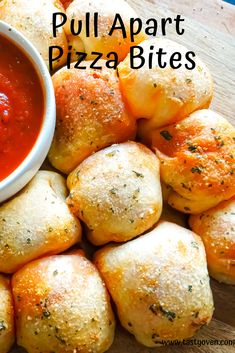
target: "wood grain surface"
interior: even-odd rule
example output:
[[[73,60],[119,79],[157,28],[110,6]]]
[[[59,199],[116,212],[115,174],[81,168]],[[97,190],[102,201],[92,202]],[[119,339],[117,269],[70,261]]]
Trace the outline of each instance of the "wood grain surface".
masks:
[[[192,0],[166,0],[162,1],[156,0],[127,0],[142,18],[146,19],[154,17],[160,19],[163,17],[173,17],[177,14],[181,14],[185,19],[184,27],[185,31],[184,36],[179,36],[175,33],[174,28],[169,28],[167,37],[180,43],[195,51],[205,62],[211,70],[215,83],[215,93],[212,105],[212,108],[226,117],[235,125],[235,40],[233,36],[235,33],[235,7],[219,0],[201,0],[196,2]],[[207,339],[230,340],[235,339],[235,286],[232,286],[220,284],[214,280],[211,280],[215,306],[214,318],[208,327],[203,327],[195,338],[203,340]],[[194,353],[226,353],[235,352],[235,346],[221,345],[204,345],[199,348],[199,345],[187,346],[173,346],[150,349],[144,347],[137,343],[134,338],[120,327],[117,329],[115,341],[108,353],[177,353],[181,352]],[[20,353],[25,351],[15,348],[12,353]]]
[[[183,15],[189,18],[196,20],[201,23],[205,25],[223,32],[227,34],[235,35],[235,6],[223,1],[219,0],[202,0],[198,1],[186,0],[179,0],[175,1],[169,0],[165,0],[161,2],[161,6],[166,7],[172,11]]]

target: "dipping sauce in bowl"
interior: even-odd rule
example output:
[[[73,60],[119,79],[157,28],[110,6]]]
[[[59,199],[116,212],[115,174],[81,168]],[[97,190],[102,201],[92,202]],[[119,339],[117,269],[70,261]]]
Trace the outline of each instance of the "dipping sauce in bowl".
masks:
[[[33,65],[24,53],[16,45],[0,34],[0,182],[8,176],[19,166],[29,153],[33,147],[39,135],[42,125],[44,113],[44,99],[43,90],[37,73]]]
[[[34,176],[40,168],[47,155],[52,141],[55,128],[56,115],[55,98],[54,90],[50,74],[46,65],[40,54],[31,42],[21,33],[16,29],[3,21],[0,20],[0,203],[5,201],[21,190]]]

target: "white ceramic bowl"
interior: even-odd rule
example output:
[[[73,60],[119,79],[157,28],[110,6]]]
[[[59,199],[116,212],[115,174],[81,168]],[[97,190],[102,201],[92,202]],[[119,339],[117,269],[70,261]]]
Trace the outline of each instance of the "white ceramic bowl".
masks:
[[[0,202],[4,201],[15,194],[29,182],[39,169],[47,155],[51,144],[54,132],[56,115],[54,90],[50,75],[46,65],[42,58],[35,47],[18,31],[2,21],[0,21],[0,34],[6,37],[10,41],[16,44],[16,46],[24,52],[34,66],[40,80],[44,94],[44,115],[41,129],[37,139],[31,151],[21,164],[6,178],[0,182]]]

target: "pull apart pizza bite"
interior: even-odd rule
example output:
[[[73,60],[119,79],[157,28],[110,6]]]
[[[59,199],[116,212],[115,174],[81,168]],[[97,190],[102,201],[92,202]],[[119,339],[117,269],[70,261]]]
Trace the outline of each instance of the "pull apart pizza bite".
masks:
[[[229,199],[235,195],[235,129],[226,119],[214,112],[209,110],[201,110],[193,113],[188,117],[175,124],[170,125],[153,131],[152,146],[160,160],[160,168],[162,181],[169,187],[166,194],[167,201],[172,207],[182,212],[196,214],[207,210],[217,205],[221,202]]]
[[[53,82],[55,91],[57,110],[57,117],[56,130],[51,149],[49,153],[49,159],[54,167],[65,173],[71,172],[77,165],[94,152],[114,143],[123,142],[134,137],[136,132],[136,124],[135,120],[126,108],[120,91],[119,82],[116,72],[103,66],[102,70],[96,70],[88,68],[85,70],[70,69],[64,68],[57,72],[53,77]]]
[[[75,169],[69,176],[67,182],[70,193],[67,202],[72,212],[80,218],[87,226],[87,234],[90,241],[96,245],[101,245],[112,241],[121,242],[129,240],[143,233],[155,224],[158,220],[161,214],[162,208],[162,198],[159,171],[159,161],[152,151],[140,144],[133,142],[114,145],[96,153],[88,158]]]
[[[130,19],[138,17],[136,13],[126,1],[122,0],[117,0],[113,1],[107,0],[97,0],[93,1],[81,0],[73,0],[66,10],[67,21],[64,27],[69,43],[72,47],[74,52],[80,52],[81,51],[87,53],[87,60],[92,60],[93,57],[92,52],[97,52],[101,54],[103,59],[112,58],[113,60],[113,55],[110,57],[109,53],[114,52],[118,55],[118,62],[124,59],[128,53],[131,46],[136,45],[144,40],[146,37],[145,33],[142,31],[135,35],[133,40],[131,36]],[[120,16],[125,29],[126,38],[124,38],[124,32],[120,29],[115,29],[112,33],[112,28],[115,23],[115,17],[117,13]],[[76,23],[81,20],[82,26],[80,35],[73,36],[71,29],[71,23],[72,21]],[[89,23],[90,29],[87,35],[86,18],[86,14],[89,13]],[[116,27],[120,27],[120,19],[116,22]],[[98,13],[97,23],[95,21],[95,13]],[[79,27],[79,26],[75,25],[75,33]],[[136,31],[136,25],[131,31]]]
[[[235,196],[231,199],[223,202],[211,209],[198,215],[191,215],[189,219],[189,224],[194,232],[201,236],[205,246],[209,271],[210,275],[220,282],[231,284],[235,284]]]
[[[149,347],[156,347],[161,341],[174,340],[182,340],[193,336],[201,326],[209,323],[212,317],[213,309],[213,301],[209,281],[204,247],[200,237],[192,232],[173,223],[162,222],[149,233],[120,246],[108,246],[95,253],[95,262],[103,278],[117,308],[117,312],[122,325],[142,344]]]
[[[28,353],[49,353],[53,352],[60,353],[103,353],[111,346],[114,337],[115,321],[110,303],[110,298],[95,266],[79,252],[66,255],[60,255],[48,257],[34,261],[26,265],[13,276],[12,283],[16,314],[17,343],[26,349]]]
[[[13,344],[15,339],[14,324],[14,317],[13,300],[10,288],[10,283],[9,279],[0,274],[0,299],[1,297],[0,306],[0,353],[8,353]]]
[[[49,46],[59,46],[63,49],[63,53],[57,61],[54,61],[54,69],[55,69],[61,66],[66,62],[67,54],[67,41],[65,33],[62,27],[57,30],[56,38],[52,36],[52,17],[55,12],[64,12],[60,1],[56,0],[2,0],[0,3],[0,19],[11,25],[21,32],[25,37],[31,41],[38,50],[47,64],[48,66],[49,64],[48,50]],[[55,57],[58,56],[59,51],[54,49],[54,53]]]
[[[40,171],[28,185],[19,193],[13,198],[7,202],[0,205],[0,271],[6,273],[13,273],[23,265],[28,262],[36,258],[49,254],[55,254],[64,251],[81,240],[81,228],[80,223],[70,212],[65,202],[67,194],[66,184],[64,178],[58,174],[53,172]]]
[[[208,69],[198,56],[194,56],[195,68],[190,70],[185,66],[188,65],[191,69],[192,63],[186,59],[189,55],[188,49],[181,45],[173,41],[162,38],[156,38],[143,41],[139,46],[143,51],[142,56],[144,63],[140,68],[135,69],[130,66],[131,59],[129,54],[124,61],[119,64],[118,70],[122,92],[133,115],[137,118],[145,118],[139,121],[138,128],[138,133],[144,142],[150,142],[152,130],[165,125],[174,123],[186,117],[193,111],[209,107],[213,93],[213,84],[211,75]],[[166,64],[166,67],[159,67],[159,55],[155,55],[161,49],[165,54],[162,58],[161,65]],[[150,70],[149,57],[150,53],[154,53],[151,66]],[[170,66],[170,62],[175,64],[179,68],[175,69]],[[139,48],[136,54],[134,50],[134,55],[139,54]],[[176,62],[170,58],[173,56],[176,60]],[[176,58],[175,53],[179,53]],[[140,60],[137,58],[139,66]]]

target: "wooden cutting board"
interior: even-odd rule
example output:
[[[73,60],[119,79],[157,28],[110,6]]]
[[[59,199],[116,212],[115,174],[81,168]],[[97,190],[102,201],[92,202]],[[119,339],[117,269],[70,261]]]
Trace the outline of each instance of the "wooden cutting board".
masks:
[[[205,62],[211,70],[215,83],[215,93],[212,105],[212,108],[226,117],[235,125],[235,38],[231,35],[235,33],[235,8],[219,0],[201,0],[196,3],[192,0],[181,0],[177,1],[169,0],[160,1],[154,0],[127,0],[130,4],[143,19],[153,18],[160,19],[163,17],[170,17],[174,18],[177,14],[181,14],[185,19],[184,25],[185,31],[184,36],[178,36],[175,32],[174,28],[168,27],[167,32],[167,38],[172,39],[184,45],[199,55]],[[220,284],[214,280],[211,281],[215,305],[215,310],[213,319],[209,326],[202,328],[195,338],[203,340],[207,339],[230,340],[235,340],[235,286],[232,286]],[[222,345],[188,346],[178,346],[163,347],[152,349],[146,348],[135,341],[134,337],[118,326],[114,343],[108,353],[187,353],[235,353],[235,346]],[[26,351],[16,348],[11,353],[21,353]]]

